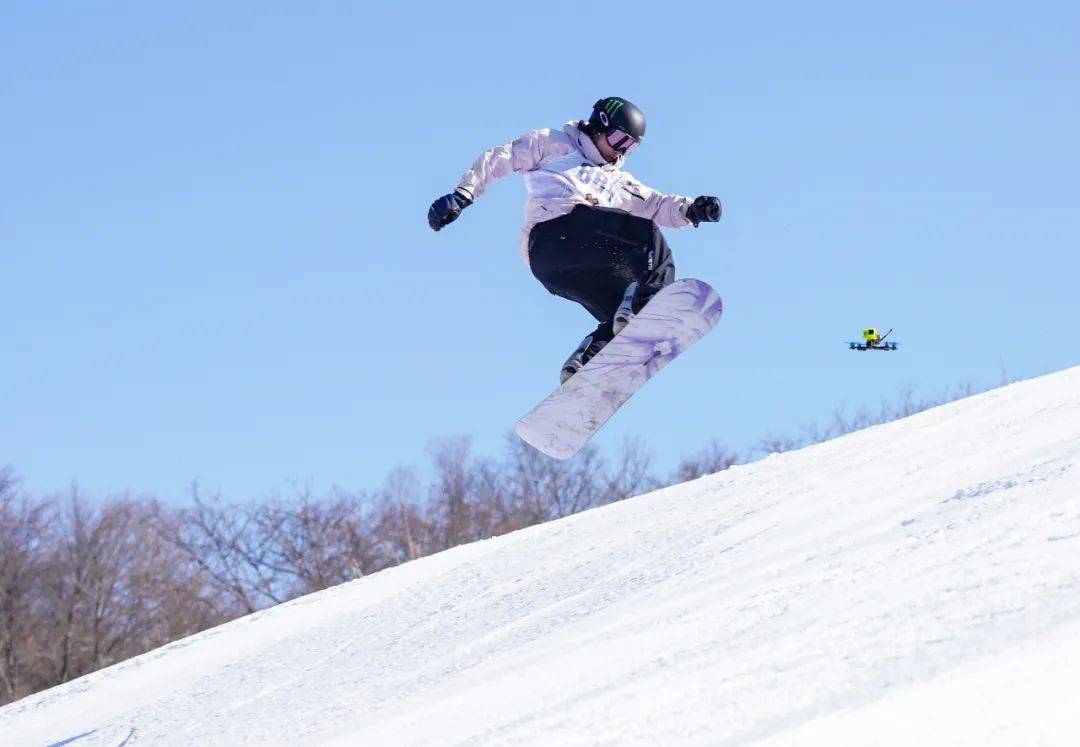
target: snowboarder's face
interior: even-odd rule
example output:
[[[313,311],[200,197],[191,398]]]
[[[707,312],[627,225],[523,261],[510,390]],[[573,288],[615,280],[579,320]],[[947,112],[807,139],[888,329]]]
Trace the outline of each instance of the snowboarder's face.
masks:
[[[615,163],[620,155],[607,141],[606,136],[602,133],[594,133],[592,138],[597,148],[600,153],[608,163]]]

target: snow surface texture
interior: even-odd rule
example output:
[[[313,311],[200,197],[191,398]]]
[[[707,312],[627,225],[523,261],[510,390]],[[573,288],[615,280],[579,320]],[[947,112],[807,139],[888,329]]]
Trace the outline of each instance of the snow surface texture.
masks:
[[[1080,367],[947,405],[909,418],[517,533],[454,549],[238,620],[0,709],[0,744],[240,744],[279,745],[584,744],[955,745],[1080,744]]]
[[[660,290],[614,339],[605,346],[589,363],[518,422],[515,430],[521,438],[546,455],[559,459],[567,459],[578,453],[600,427],[648,380],[712,329],[718,322],[722,312],[722,302],[717,293],[705,282],[694,279],[680,279]]]

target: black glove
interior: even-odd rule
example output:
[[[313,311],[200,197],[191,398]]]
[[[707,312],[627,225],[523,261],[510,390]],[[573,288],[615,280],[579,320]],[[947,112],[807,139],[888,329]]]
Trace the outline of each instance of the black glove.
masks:
[[[434,201],[428,211],[428,222],[433,231],[438,231],[458,218],[464,208],[472,204],[471,200],[459,192],[455,191]]]
[[[686,216],[696,228],[702,222],[716,222],[720,220],[722,212],[721,205],[717,197],[711,196],[698,196],[687,209]]]

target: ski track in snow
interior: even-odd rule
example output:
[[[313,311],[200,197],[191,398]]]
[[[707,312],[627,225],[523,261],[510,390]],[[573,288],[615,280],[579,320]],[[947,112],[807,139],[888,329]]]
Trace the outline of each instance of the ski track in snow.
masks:
[[[1080,373],[1076,368],[963,400],[905,419],[510,535],[450,550],[229,623],[0,709],[0,743],[5,745],[276,744],[404,745],[631,744],[1080,744]]]

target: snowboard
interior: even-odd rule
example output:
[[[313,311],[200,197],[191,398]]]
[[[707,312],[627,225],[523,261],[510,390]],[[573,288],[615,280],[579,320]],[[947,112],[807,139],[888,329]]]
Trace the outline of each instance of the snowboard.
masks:
[[[706,282],[694,279],[681,279],[660,290],[617,336],[580,370],[518,422],[515,429],[519,437],[541,452],[556,459],[568,459],[580,451],[605,422],[639,389],[652,377],[711,330],[719,320],[722,312],[722,300]]]

